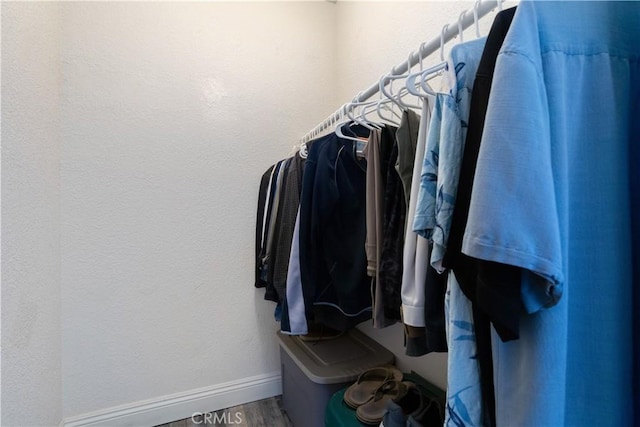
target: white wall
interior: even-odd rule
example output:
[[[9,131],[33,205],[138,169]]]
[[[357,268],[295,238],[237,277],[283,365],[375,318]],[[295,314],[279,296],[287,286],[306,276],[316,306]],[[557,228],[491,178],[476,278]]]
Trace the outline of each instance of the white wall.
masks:
[[[420,44],[438,37],[444,25],[456,23],[462,11],[473,10],[474,2],[467,0],[441,0],[432,1],[337,1],[338,40],[337,75],[336,85],[341,104],[350,100],[360,91],[366,89],[394,66],[407,61],[409,54],[416,51]],[[479,21],[481,33],[486,36],[496,13],[492,13]],[[440,62],[439,52],[423,60],[425,65],[432,65]],[[473,26],[463,32],[464,40],[475,38],[475,27]],[[453,41],[445,45],[445,56],[455,42]]]
[[[250,3],[142,2],[2,3],[2,22],[2,152],[2,425],[26,424],[20,416],[29,413],[28,424],[50,425],[69,417],[275,372],[279,369],[272,303],[263,301],[263,291],[253,289],[253,245],[258,181],[265,167],[285,156],[300,136],[406,56],[422,42],[435,36],[444,24],[454,21],[472,2],[339,2],[268,2]],[[378,332],[363,328],[395,353],[403,369],[414,369],[441,387],[446,383],[444,354],[412,359],[403,356],[402,331],[398,326]]]
[[[338,38],[337,79],[335,86],[338,90],[339,104],[349,101],[360,92],[379,80],[382,75],[389,72],[392,67],[406,61],[411,52],[417,51],[421,43],[438,37],[444,25],[456,23],[462,11],[472,10],[474,2],[457,0],[453,1],[410,2],[368,2],[350,1],[337,3]],[[447,374],[446,353],[434,353],[418,358],[406,357],[403,345],[403,330],[400,324],[380,330],[373,329],[368,322],[359,326],[362,330],[392,351],[396,357],[396,363],[405,371],[413,370],[442,389],[446,389]],[[481,34],[486,35],[496,13],[492,13],[480,21]],[[424,65],[432,65],[440,62],[440,52],[425,59]],[[475,26],[463,32],[464,40],[469,40],[475,37]],[[445,56],[454,43],[451,42],[445,46]]]
[[[59,423],[62,417],[61,376],[60,286],[60,188],[59,165],[60,146],[59,125],[59,9],[56,3],[3,3],[2,8],[2,284],[2,417],[0,422],[3,426],[52,425]]]
[[[255,214],[259,178],[271,163],[287,155],[296,140],[336,103],[331,92],[334,6],[328,3],[242,3],[85,2],[61,4],[64,24],[63,40],[61,204],[62,208],[63,389],[65,417],[280,370],[272,303],[263,301],[263,291],[253,289]]]

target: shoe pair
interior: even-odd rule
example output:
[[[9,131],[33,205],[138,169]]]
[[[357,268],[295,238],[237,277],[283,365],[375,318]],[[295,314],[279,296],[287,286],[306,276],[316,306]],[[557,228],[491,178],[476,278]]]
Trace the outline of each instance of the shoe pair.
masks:
[[[383,423],[384,427],[418,427],[441,426],[444,421],[443,411],[439,403],[426,395],[421,391],[419,386],[413,385],[402,397],[388,401],[383,417]]]
[[[415,384],[409,382],[405,382],[393,380],[388,380],[379,387],[368,402],[358,407],[356,411],[356,417],[363,423],[373,425],[379,425],[387,411],[388,405],[392,402],[400,400],[412,389],[415,388]]]
[[[403,376],[402,372],[393,366],[382,366],[369,369],[360,374],[356,382],[345,391],[343,401],[352,408],[355,409],[371,400],[378,389],[386,382],[392,380],[401,381]]]

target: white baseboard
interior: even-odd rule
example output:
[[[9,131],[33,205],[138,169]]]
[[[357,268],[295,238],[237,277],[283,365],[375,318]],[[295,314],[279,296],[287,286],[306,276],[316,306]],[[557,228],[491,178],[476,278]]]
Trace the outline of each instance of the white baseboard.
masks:
[[[195,412],[210,412],[242,404],[275,396],[282,393],[281,377],[280,372],[275,372],[256,376],[198,389],[106,409],[70,418],[63,420],[61,426],[70,427],[99,426],[103,427],[126,426],[153,426],[191,417]]]

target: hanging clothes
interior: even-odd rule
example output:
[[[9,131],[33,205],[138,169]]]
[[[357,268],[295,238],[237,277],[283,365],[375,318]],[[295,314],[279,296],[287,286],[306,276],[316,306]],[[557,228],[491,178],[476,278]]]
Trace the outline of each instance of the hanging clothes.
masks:
[[[296,152],[286,165],[286,174],[284,177],[282,188],[282,198],[277,215],[278,230],[274,238],[273,243],[275,254],[272,256],[273,262],[271,269],[273,274],[272,279],[273,284],[280,302],[286,298],[286,282],[295,222],[299,206],[302,178],[304,169],[305,159],[301,157],[300,153]]]
[[[381,129],[372,131],[363,153],[367,162],[366,181],[366,232],[365,247],[368,262],[367,273],[371,278],[371,290],[373,309],[372,315],[374,328],[384,328],[394,323],[393,319],[386,319],[383,301],[383,288],[380,284],[380,265],[384,239],[383,239],[385,203],[384,197],[387,184],[388,172],[391,154],[397,129],[392,126],[385,126]]]
[[[483,413],[484,425],[495,425],[495,397],[493,379],[493,362],[491,348],[491,332],[489,318],[477,305],[476,292],[479,274],[478,263],[486,263],[467,256],[461,253],[463,235],[466,224],[472,190],[476,161],[480,145],[496,59],[514,16],[515,8],[511,8],[498,13],[489,32],[475,78],[471,99],[467,133],[464,148],[456,197],[443,265],[454,273],[456,283],[450,282],[450,305],[454,306],[458,304],[468,313],[470,308],[463,308],[471,302],[473,330],[475,334],[476,352],[480,370],[480,383],[482,391]],[[512,283],[519,278],[519,275],[507,282]],[[449,353],[456,353],[454,349]],[[465,295],[460,295],[461,290]]]
[[[274,166],[272,164],[262,176],[260,183],[257,208],[256,225],[255,254],[255,279],[254,286],[257,288],[261,288],[266,286],[266,282],[261,279],[262,261],[262,252],[265,245],[266,213],[266,205],[269,191],[270,182]]]
[[[272,272],[269,266],[272,263],[271,258],[271,254],[273,238],[276,228],[277,207],[280,194],[280,187],[285,160],[281,160],[274,165],[272,169],[266,191],[265,202],[263,216],[264,218],[261,232],[261,248],[258,261],[258,266],[259,276],[258,287],[265,287],[265,300],[278,302],[278,297],[272,282]]]
[[[631,173],[629,193],[630,198],[632,225],[632,238],[633,246],[632,250],[633,280],[633,307],[632,311],[634,316],[632,329],[634,338],[633,347],[633,358],[634,362],[633,371],[633,408],[635,408],[634,419],[634,426],[640,426],[640,391],[640,284],[640,197],[638,196],[640,193],[640,145],[636,139],[636,144],[630,144],[629,169]],[[633,123],[632,135],[640,135],[640,121],[636,120]]]
[[[487,425],[483,418],[482,397],[478,362],[476,356],[475,332],[471,305],[461,292],[454,276],[445,271],[442,264],[451,223],[451,217],[456,199],[458,179],[467,127],[473,83],[485,44],[484,38],[456,45],[452,48],[448,65],[449,93],[438,93],[430,126],[421,174],[421,181],[413,229],[430,240],[433,246],[429,264],[442,275],[438,294],[431,295],[439,304],[443,304],[449,352],[448,364],[449,368],[445,424],[478,426]]]
[[[400,310],[401,304],[402,270],[402,262],[408,193],[404,189],[410,189],[410,182],[405,185],[401,172],[405,178],[411,178],[417,142],[419,117],[415,112],[408,110],[403,112],[400,127],[384,126],[383,130],[373,130],[364,153],[367,159],[367,233],[366,246],[368,261],[368,274],[374,276],[371,283],[373,303],[373,325],[377,328],[383,328],[401,320]]]
[[[300,208],[300,271],[307,318],[336,330],[344,331],[371,317],[370,281],[367,275],[367,260],[365,250],[366,227],[365,208],[366,161],[357,156],[354,141],[341,138],[333,133],[314,142],[309,151],[304,171]],[[368,130],[353,126],[349,130],[368,134]]]
[[[633,124],[640,115],[640,6],[635,2],[536,2],[522,1],[498,56],[474,182],[468,221],[463,241],[463,252],[472,257],[522,268],[520,298],[528,313],[520,317],[518,341],[503,342],[493,334],[493,349],[497,424],[527,426],[554,425],[631,425],[633,421],[632,344],[638,338],[632,335],[632,251],[629,152],[640,139]],[[487,288],[499,294],[501,288],[488,283]]]
[[[431,295],[431,291],[437,288],[436,297],[444,288],[443,279],[431,266],[429,262],[431,251],[431,244],[412,230],[420,185],[420,180],[428,130],[435,98],[429,97],[423,103],[412,175],[412,180],[403,253],[403,273],[401,294],[402,298],[402,315],[405,328],[406,355],[411,356],[419,356],[432,352],[447,352],[444,318],[444,305],[438,303],[438,298]],[[438,282],[440,286],[431,286]]]
[[[281,321],[281,332],[291,335],[306,335],[309,330],[307,322],[305,303],[302,286],[300,262],[300,210],[298,209],[294,226],[294,231],[292,237],[292,243],[288,268],[286,286],[286,297],[283,303]]]
[[[373,303],[383,308],[384,316],[388,323],[394,323],[400,320],[400,312],[401,300],[400,296],[402,275],[402,251],[404,239],[404,230],[406,214],[406,208],[403,184],[401,177],[396,169],[399,159],[400,145],[404,151],[410,152],[412,141],[410,116],[406,111],[402,117],[401,123],[395,133],[390,154],[388,158],[386,184],[384,193],[381,252],[377,287],[380,287],[381,298]]]
[[[411,188],[414,163],[416,153],[420,122],[421,118],[417,113],[409,109],[403,111],[401,122],[396,133],[396,138],[398,145],[398,158],[395,164],[395,168],[402,182],[405,200],[405,205],[408,209],[410,202]]]
[[[267,234],[266,251],[263,260],[263,274],[266,274],[266,284],[265,299],[280,303],[280,296],[277,291],[273,280],[275,264],[278,249],[276,243],[281,233],[282,227],[282,215],[281,213],[283,205],[284,188],[291,159],[287,158],[279,162],[278,166],[277,176],[274,176],[274,184],[275,188],[272,201],[270,208],[270,219]]]

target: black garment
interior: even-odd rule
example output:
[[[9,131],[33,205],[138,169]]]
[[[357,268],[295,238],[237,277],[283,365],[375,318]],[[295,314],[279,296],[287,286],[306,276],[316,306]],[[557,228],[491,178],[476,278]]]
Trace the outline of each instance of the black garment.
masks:
[[[272,267],[273,263],[271,259],[271,253],[273,245],[273,238],[277,231],[277,209],[276,204],[279,203],[278,186],[279,186],[278,179],[279,174],[284,171],[287,159],[276,162],[269,190],[268,203],[266,207],[267,213],[263,243],[263,249],[261,255],[261,262],[262,260],[260,275],[261,280],[265,283],[265,294],[264,299],[269,301],[278,302],[278,296],[272,281]]]
[[[405,354],[411,357],[418,357],[429,353],[426,338],[426,327],[417,327],[404,324]]]
[[[420,116],[412,110],[405,110],[403,113],[401,123],[396,133],[396,139],[398,143],[398,158],[395,167],[402,181],[404,190],[405,204],[408,208],[410,199],[414,162],[416,154],[417,144],[420,122]]]
[[[371,304],[370,279],[367,275],[367,262],[365,250],[366,223],[365,212],[366,161],[357,157],[353,141],[340,138],[333,133],[315,141],[309,151],[303,177],[300,210],[300,269],[307,321],[320,323],[337,330],[345,330],[371,318]],[[366,129],[351,126],[350,131],[365,133]]]
[[[255,257],[255,281],[254,286],[258,288],[266,286],[266,282],[261,280],[261,266],[262,264],[261,255],[263,248],[264,215],[265,209],[265,205],[269,191],[269,181],[272,172],[275,165],[271,165],[262,176],[260,184],[258,199],[256,225]]]
[[[388,265],[382,266],[385,234],[385,217],[387,210],[387,189],[389,174],[393,172],[396,160],[392,159],[392,154],[396,140],[396,136],[398,129],[394,126],[386,125],[381,129],[378,143],[379,157],[379,163],[378,168],[380,175],[380,185],[384,193],[381,204],[380,210],[377,214],[383,225],[381,234],[378,238],[376,244],[380,253],[380,257],[376,263],[376,269],[371,280],[371,293],[375,298],[380,297],[381,301],[373,300],[374,310],[378,315],[381,307],[384,321],[379,321],[377,327],[386,327],[395,323],[398,320],[396,315],[387,316],[386,312],[384,283],[385,279],[385,268],[394,268]],[[398,185],[393,185],[395,189]],[[397,149],[395,158],[397,158]]]
[[[447,275],[439,273],[429,264],[425,280],[428,286],[425,286],[425,323],[427,352],[445,352],[448,350],[446,336],[446,325],[444,309],[444,302],[447,285]],[[434,246],[430,241],[427,260],[431,258],[431,253]]]
[[[447,285],[447,275],[438,273],[430,264],[427,267],[427,273],[425,277],[425,327],[413,327],[405,325],[406,346],[405,355],[414,357],[424,355],[433,352],[447,352],[446,325],[444,309],[444,301]],[[430,259],[433,246],[430,242],[428,246],[428,251],[426,259]]]
[[[300,194],[302,186],[302,177],[305,160],[297,152],[288,164],[286,174],[282,183],[281,196],[277,217],[277,233],[274,239],[271,257],[273,259],[272,272],[272,282],[280,301],[284,300],[286,296],[286,284],[291,247],[293,236],[295,223],[300,201]]]
[[[463,254],[461,250],[463,238],[469,212],[475,170],[480,147],[496,59],[514,15],[515,7],[503,11],[497,15],[487,39],[474,84],[471,100],[468,128],[465,144],[456,199],[447,246],[447,250],[443,262],[444,266],[453,270],[464,294],[472,301],[478,301],[478,284],[482,282],[482,286],[488,292],[494,295],[490,298],[482,298],[485,302],[501,295],[502,303],[486,308],[491,319],[498,319],[494,325],[504,340],[517,339],[517,328],[520,311],[520,270],[503,268],[501,264],[477,260]],[[503,290],[489,291],[494,284],[503,283],[506,279],[510,285]],[[478,263],[486,264],[478,273]],[[493,315],[493,310],[504,310]],[[516,302],[511,301],[514,297]]]
[[[631,174],[630,181],[630,200],[632,233],[633,299],[633,348],[634,353],[633,364],[634,421],[634,427],[640,427],[640,141],[636,140],[629,144],[631,151],[629,157],[630,161],[629,170]],[[634,128],[629,135],[640,135],[640,121],[634,119],[633,124]],[[636,117],[640,110],[640,99],[635,99],[635,109]],[[640,85],[640,81],[635,83]],[[638,93],[637,89],[634,93]]]
[[[282,214],[286,189],[286,185],[291,164],[293,160],[291,157],[282,161],[279,173],[279,179],[274,179],[274,186],[276,190],[271,215],[271,221],[274,221],[271,232],[268,237],[267,250],[265,260],[267,267],[267,283],[265,295],[265,299],[277,302],[281,302],[283,293],[278,292],[274,279],[278,249],[287,250],[279,246],[279,240],[281,239],[283,231],[283,214]],[[289,243],[289,252],[290,250],[290,241]],[[288,267],[288,259],[286,264]]]
[[[468,126],[452,222],[443,265],[453,271],[462,291],[472,303],[483,403],[483,411],[484,425],[495,426],[495,400],[490,325],[491,320],[503,340],[516,339],[517,335],[520,310],[520,293],[521,273],[520,269],[488,261],[478,260],[462,254],[462,242],[469,212],[474,177],[497,56],[513,19],[516,7],[500,12],[496,17],[489,33],[475,79],[472,93]]]
[[[383,234],[381,254],[379,265],[379,281],[376,286],[382,286],[384,314],[386,319],[390,321],[401,321],[400,315],[402,274],[403,270],[403,250],[406,209],[403,186],[402,181],[395,167],[398,156],[398,144],[394,143],[387,168],[387,175],[384,198]]]

